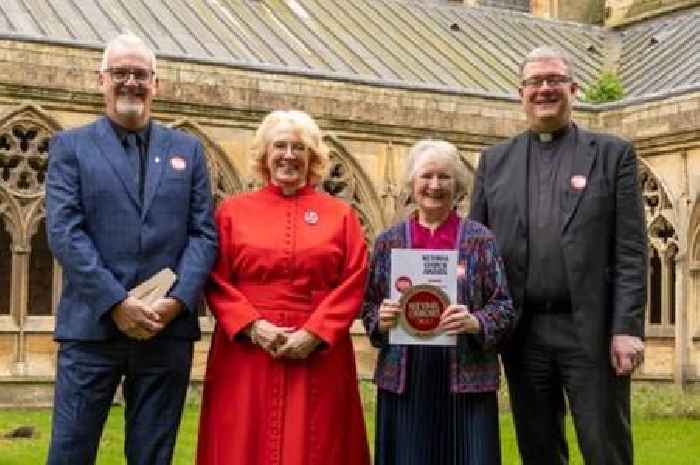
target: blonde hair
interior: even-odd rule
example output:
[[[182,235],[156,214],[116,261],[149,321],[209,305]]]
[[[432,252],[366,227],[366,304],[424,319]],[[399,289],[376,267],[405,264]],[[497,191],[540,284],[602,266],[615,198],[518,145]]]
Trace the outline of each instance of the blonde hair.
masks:
[[[106,46],[103,52],[102,59],[100,67],[100,71],[106,71],[109,66],[109,58],[110,54],[117,50],[124,51],[124,50],[129,51],[137,50],[142,53],[151,61],[151,70],[155,75],[156,71],[156,58],[154,52],[138,37],[130,33],[124,33],[113,38]]]
[[[329,158],[329,149],[323,141],[321,130],[311,116],[302,111],[294,110],[277,110],[268,114],[257,129],[252,145],[251,170],[264,183],[269,183],[270,175],[267,163],[267,152],[276,129],[283,124],[290,126],[292,131],[298,134],[304,144],[310,152],[307,180],[310,185],[317,185],[325,176]]]
[[[409,151],[407,164],[406,164],[403,177],[405,192],[413,192],[413,184],[416,174],[417,169],[426,158],[438,158],[450,161],[453,167],[453,173],[455,181],[455,191],[453,200],[457,200],[467,191],[468,181],[465,170],[460,159],[458,150],[452,143],[442,140],[437,140],[428,139],[419,141],[412,146]]]

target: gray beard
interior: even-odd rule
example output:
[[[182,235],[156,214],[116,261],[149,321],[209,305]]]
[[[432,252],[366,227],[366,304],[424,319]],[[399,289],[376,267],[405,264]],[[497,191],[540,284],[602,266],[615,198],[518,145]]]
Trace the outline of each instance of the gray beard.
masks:
[[[131,101],[124,97],[118,97],[116,101],[115,109],[117,114],[121,116],[128,117],[132,117],[141,116],[144,111],[144,106],[143,102],[137,101]]]

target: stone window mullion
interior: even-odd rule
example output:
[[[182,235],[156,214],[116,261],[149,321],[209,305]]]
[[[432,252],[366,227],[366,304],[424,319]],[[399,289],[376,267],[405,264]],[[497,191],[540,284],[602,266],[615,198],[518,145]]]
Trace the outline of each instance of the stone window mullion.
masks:
[[[26,246],[13,244],[12,251],[12,268],[10,310],[10,314],[17,327],[16,339],[17,338],[15,359],[14,360],[14,370],[16,375],[23,375],[25,370],[24,364],[26,359],[26,346],[25,325],[27,310],[28,280],[28,271],[30,249]]]

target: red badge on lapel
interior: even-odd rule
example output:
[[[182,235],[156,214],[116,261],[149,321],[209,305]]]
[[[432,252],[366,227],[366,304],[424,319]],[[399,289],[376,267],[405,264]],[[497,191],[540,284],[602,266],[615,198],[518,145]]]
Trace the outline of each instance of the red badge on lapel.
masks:
[[[182,171],[186,169],[186,160],[182,157],[177,155],[170,158],[170,164],[173,169],[177,171]]]
[[[575,191],[582,191],[586,188],[587,181],[586,177],[582,175],[575,175],[571,177],[571,188]]]
[[[316,224],[319,220],[319,216],[317,212],[309,209],[305,211],[304,216],[304,220],[307,224],[312,225]]]

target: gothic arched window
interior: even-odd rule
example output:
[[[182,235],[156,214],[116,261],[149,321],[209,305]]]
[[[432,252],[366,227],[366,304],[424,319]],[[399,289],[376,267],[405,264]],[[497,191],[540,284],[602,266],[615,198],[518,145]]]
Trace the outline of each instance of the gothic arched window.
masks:
[[[38,228],[31,241],[31,250],[29,259],[28,276],[28,301],[27,314],[33,316],[47,316],[52,314],[52,288],[54,268],[53,265],[53,258],[49,248],[47,238],[44,219],[42,220]]]
[[[678,250],[678,240],[675,228],[669,219],[673,217],[672,206],[667,195],[660,182],[646,165],[640,164],[639,177],[645,212],[649,246],[648,279],[648,291],[646,315],[646,332],[648,336],[674,337],[674,331],[676,304],[675,292],[676,270],[676,258]]]

